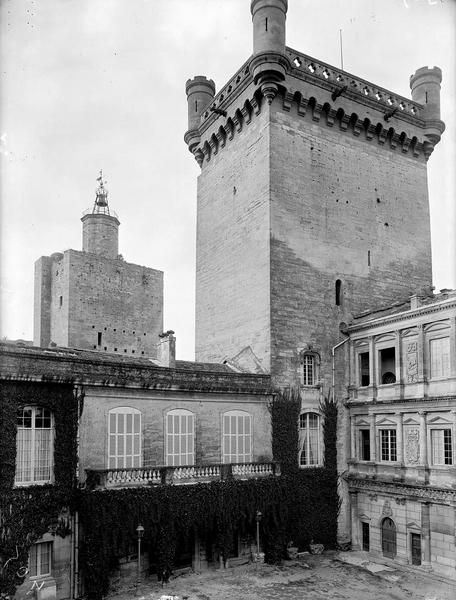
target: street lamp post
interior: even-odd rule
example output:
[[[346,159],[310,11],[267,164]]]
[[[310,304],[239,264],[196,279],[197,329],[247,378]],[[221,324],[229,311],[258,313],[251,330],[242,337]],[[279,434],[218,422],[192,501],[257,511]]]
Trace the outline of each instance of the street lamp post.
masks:
[[[138,525],[136,529],[138,541],[138,550],[137,573],[137,582],[136,586],[135,595],[137,595],[140,581],[141,567],[141,540],[144,534],[144,528],[142,525]]]
[[[262,517],[262,513],[258,510],[256,513],[256,527],[257,547],[257,561],[259,561],[260,549],[260,541],[259,530],[260,522]]]

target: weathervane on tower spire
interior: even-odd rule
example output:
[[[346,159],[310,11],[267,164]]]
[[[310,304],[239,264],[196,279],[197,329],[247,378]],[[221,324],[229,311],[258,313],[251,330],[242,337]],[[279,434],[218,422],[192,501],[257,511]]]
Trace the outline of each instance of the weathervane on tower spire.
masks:
[[[103,171],[100,169],[99,176],[96,181],[100,183],[96,191],[96,197],[94,209],[94,212],[106,212],[109,214],[108,202],[107,198],[108,194],[108,190],[103,186],[108,182],[103,180]],[[102,211],[100,211],[100,208],[105,209]]]

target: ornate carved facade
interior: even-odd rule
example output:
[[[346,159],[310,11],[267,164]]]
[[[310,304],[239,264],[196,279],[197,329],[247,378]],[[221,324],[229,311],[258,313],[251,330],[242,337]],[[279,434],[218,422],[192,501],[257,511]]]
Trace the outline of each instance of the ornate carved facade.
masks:
[[[383,317],[374,312],[356,320],[348,329],[350,356],[350,397],[346,404],[349,412],[351,440],[351,455],[345,477],[350,495],[352,541],[354,547],[366,550],[375,556],[384,556],[408,564],[421,565],[454,578],[456,573],[456,291],[423,298],[412,297],[411,306],[397,306],[383,312]],[[392,376],[385,382],[385,373]]]

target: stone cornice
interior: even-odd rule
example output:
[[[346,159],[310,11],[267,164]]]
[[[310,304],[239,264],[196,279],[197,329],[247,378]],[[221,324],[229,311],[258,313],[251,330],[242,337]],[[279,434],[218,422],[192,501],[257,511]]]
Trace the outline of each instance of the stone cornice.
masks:
[[[363,321],[362,323],[349,325],[346,330],[350,333],[361,331],[394,323],[407,320],[407,321],[420,316],[456,308],[456,298],[442,301],[432,304],[420,306],[417,309],[409,310],[380,317],[373,318],[370,320]]]
[[[304,117],[309,113],[313,122],[325,123],[329,128],[337,124],[342,132],[346,132],[365,140],[369,143],[375,139],[380,147],[395,151],[400,149],[402,153],[406,153],[416,158],[424,155],[427,161],[433,150],[433,146],[428,140],[420,141],[415,137],[409,138],[404,131],[399,133],[387,124],[385,128],[379,121],[376,125],[367,119],[360,119],[354,114],[345,113],[342,108],[337,109],[333,108],[327,103],[321,104],[313,98],[303,98],[300,92],[293,93],[284,92],[282,87],[280,94],[284,111],[290,111],[292,105],[296,105],[298,115]],[[234,135],[241,132],[244,125],[249,124],[254,116],[258,115],[261,111],[264,100],[260,91],[256,89],[253,95],[237,108],[233,107],[233,111],[213,134],[200,142],[197,148],[193,149],[193,153],[200,166],[205,162],[209,162],[212,156],[217,154],[220,149],[224,148],[228,140],[232,140]],[[205,130],[220,116],[216,115],[210,118],[206,125]]]
[[[396,496],[401,498],[406,497],[417,500],[431,501],[449,504],[456,503],[456,489],[443,488],[425,485],[418,485],[380,480],[373,480],[362,478],[358,478],[352,475],[345,475],[344,478],[348,483],[350,491],[358,491],[385,494]]]
[[[365,406],[374,407],[380,409],[384,406],[387,407],[393,406],[396,408],[400,408],[400,406],[410,404],[424,403],[428,406],[437,406],[443,402],[456,401],[456,395],[450,395],[448,396],[429,397],[425,398],[421,397],[413,398],[405,398],[399,399],[399,398],[384,400],[351,400],[344,402],[344,406],[348,408],[353,408]]]
[[[146,359],[138,360],[119,360],[115,356],[83,350],[8,347],[8,344],[0,344],[1,353],[0,380],[66,383],[106,387],[180,390],[236,393],[237,394],[268,394],[271,390],[271,381],[268,375],[249,374],[217,371],[204,371],[158,367]]]

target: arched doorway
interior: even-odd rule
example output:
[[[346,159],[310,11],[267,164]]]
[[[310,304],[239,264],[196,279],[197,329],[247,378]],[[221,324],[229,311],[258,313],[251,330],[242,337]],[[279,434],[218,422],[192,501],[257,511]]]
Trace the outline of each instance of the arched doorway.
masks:
[[[394,558],[396,555],[396,527],[393,521],[389,518],[385,518],[382,522],[381,531],[382,529],[382,552],[384,557]]]

